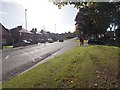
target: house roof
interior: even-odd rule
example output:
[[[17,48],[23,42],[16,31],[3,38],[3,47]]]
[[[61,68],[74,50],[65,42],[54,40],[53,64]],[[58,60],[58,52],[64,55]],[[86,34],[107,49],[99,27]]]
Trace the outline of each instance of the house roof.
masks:
[[[23,28],[18,32],[25,33],[31,33],[31,34],[33,33]]]
[[[37,32],[35,33],[37,34],[41,34],[43,33]]]
[[[9,32],[19,32],[22,28],[22,26],[18,26],[9,30],[11,31]]]
[[[4,31],[5,29],[8,33],[9,31],[9,29],[5,28],[0,22],[0,27],[1,31],[4,27]]]

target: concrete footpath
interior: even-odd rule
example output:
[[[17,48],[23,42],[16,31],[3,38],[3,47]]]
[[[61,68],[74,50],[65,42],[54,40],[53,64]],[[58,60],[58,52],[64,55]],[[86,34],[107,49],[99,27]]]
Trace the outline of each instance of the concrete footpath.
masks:
[[[10,51],[14,51],[15,50],[27,48],[39,45],[42,45],[40,44],[34,44],[32,45],[24,46],[12,48],[8,48],[0,49],[6,52]]]

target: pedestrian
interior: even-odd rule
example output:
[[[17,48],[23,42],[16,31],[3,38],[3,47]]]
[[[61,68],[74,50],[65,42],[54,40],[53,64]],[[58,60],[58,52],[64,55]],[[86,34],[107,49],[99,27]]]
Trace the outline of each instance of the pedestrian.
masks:
[[[84,38],[82,37],[80,37],[80,46],[83,46],[84,44]]]

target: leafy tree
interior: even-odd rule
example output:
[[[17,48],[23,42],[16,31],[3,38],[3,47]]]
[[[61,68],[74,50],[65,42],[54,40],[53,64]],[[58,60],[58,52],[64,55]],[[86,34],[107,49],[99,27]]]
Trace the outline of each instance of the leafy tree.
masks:
[[[84,35],[88,35],[89,36],[93,34],[97,34],[96,35],[100,34],[104,34],[107,30],[107,29],[110,25],[112,23],[116,26],[120,27],[120,12],[119,14],[120,10],[120,2],[75,2],[72,0],[51,0],[54,4],[58,6],[58,8],[60,8],[65,5],[72,4],[74,5],[74,7],[79,9],[79,11],[76,16],[75,20],[76,22],[77,32],[79,31],[80,35],[79,33],[80,36],[82,30],[84,33]]]

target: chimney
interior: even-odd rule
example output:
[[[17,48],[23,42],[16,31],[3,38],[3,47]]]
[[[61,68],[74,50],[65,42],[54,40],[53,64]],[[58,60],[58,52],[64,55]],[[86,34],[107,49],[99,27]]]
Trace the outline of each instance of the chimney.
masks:
[[[22,26],[17,26],[18,30],[21,30],[22,28]]]

